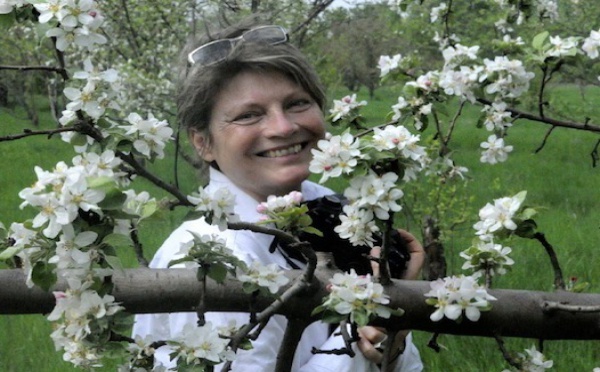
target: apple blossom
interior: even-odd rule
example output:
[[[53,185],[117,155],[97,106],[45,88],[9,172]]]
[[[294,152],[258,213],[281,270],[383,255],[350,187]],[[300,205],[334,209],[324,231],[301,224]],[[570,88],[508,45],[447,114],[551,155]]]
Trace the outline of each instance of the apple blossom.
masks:
[[[277,264],[272,264],[264,265],[258,261],[253,261],[250,266],[244,269],[238,268],[237,279],[251,288],[258,287],[266,288],[272,294],[276,294],[281,287],[289,283],[289,279],[285,275],[284,271],[280,269]]]
[[[177,358],[179,366],[201,366],[205,367],[218,364],[225,361],[233,360],[235,355],[228,347],[229,341],[219,337],[218,331],[212,327],[212,323],[208,322],[204,326],[198,327],[184,327],[180,334],[176,335],[173,341],[168,342],[173,351],[171,355]]]
[[[495,164],[499,162],[503,162],[507,160],[509,154],[513,149],[513,147],[509,145],[505,146],[503,138],[499,138],[495,135],[489,135],[487,142],[482,142],[480,146],[485,151],[482,151],[480,161],[483,163]]]
[[[148,119],[143,119],[138,113],[130,113],[126,119],[130,125],[118,126],[125,131],[125,135],[130,136],[133,140],[133,146],[139,153],[148,157],[162,159],[164,156],[164,149],[168,141],[172,140],[173,130],[165,120],[161,121],[156,118],[149,112]]]
[[[511,197],[505,197],[494,200],[494,204],[487,203],[479,212],[480,221],[476,223],[473,227],[477,230],[476,234],[483,240],[490,240],[492,235],[499,232],[503,229],[514,231],[517,227],[517,223],[513,220],[520,209],[526,194],[524,191]]]
[[[491,242],[484,242],[480,240],[474,245],[459,254],[466,260],[462,267],[463,270],[472,270],[475,278],[488,274],[491,276],[503,275],[507,273],[507,268],[515,262],[507,255],[513,250],[509,247],[503,247],[502,245]]]
[[[429,316],[432,321],[440,321],[444,316],[452,320],[459,320],[463,314],[471,321],[475,321],[479,320],[481,311],[488,311],[491,307],[489,302],[497,299],[488,294],[485,288],[479,286],[476,282],[475,278],[467,276],[452,276],[441,279],[438,279],[430,283],[431,290],[425,294],[428,304],[432,305],[437,309]]]
[[[373,317],[389,318],[392,314],[397,315],[402,315],[402,310],[393,310],[386,306],[389,302],[389,296],[384,293],[384,288],[381,284],[373,282],[370,275],[360,276],[359,277],[353,269],[347,273],[337,273],[330,279],[329,294],[315,311],[315,313],[323,311],[338,315],[331,319],[339,319],[348,318],[352,323],[356,323],[359,326],[365,326]]]
[[[380,77],[382,78],[389,74],[392,71],[398,68],[402,58],[401,54],[397,54],[393,56],[383,55],[379,57],[378,63],[378,67],[380,70]]]
[[[600,29],[597,31],[591,31],[589,36],[585,39],[581,48],[586,53],[589,58],[594,59],[599,56],[598,48],[600,47]]]
[[[342,119],[347,117],[354,111],[362,106],[364,106],[368,103],[365,100],[358,102],[356,98],[356,94],[352,94],[344,97],[340,100],[334,100],[334,107],[330,111],[332,117],[331,121],[336,122]]]
[[[195,210],[198,212],[202,212],[209,223],[217,225],[222,232],[227,228],[227,222],[229,221],[234,222],[239,220],[239,216],[236,215],[234,211],[235,201],[235,195],[226,188],[219,188],[210,193],[207,189],[200,187],[197,193],[194,193],[188,196],[188,200],[195,205]]]

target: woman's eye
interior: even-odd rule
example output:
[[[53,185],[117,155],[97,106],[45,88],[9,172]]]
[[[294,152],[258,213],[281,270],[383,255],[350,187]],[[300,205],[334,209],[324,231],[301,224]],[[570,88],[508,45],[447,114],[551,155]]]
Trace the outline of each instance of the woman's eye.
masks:
[[[233,119],[232,123],[236,124],[245,125],[252,124],[260,119],[261,114],[257,112],[246,112],[237,116]]]
[[[293,110],[300,111],[304,110],[310,107],[312,103],[310,100],[306,99],[299,99],[291,101],[288,105],[288,107]]]

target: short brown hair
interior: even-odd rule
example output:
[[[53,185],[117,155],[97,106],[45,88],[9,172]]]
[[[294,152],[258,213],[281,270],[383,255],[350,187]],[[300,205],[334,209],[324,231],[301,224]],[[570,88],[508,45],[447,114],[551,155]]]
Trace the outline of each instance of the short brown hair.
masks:
[[[303,88],[315,101],[323,111],[326,101],[324,89],[314,69],[303,54],[294,46],[288,42],[275,45],[241,42],[235,46],[229,56],[223,61],[207,66],[188,65],[187,54],[199,46],[212,40],[237,37],[253,27],[237,27],[225,30],[214,37],[191,42],[184,48],[181,59],[185,66],[180,77],[177,101],[178,121],[185,130],[194,130],[208,134],[211,112],[219,92],[229,81],[242,72],[273,72],[280,73]]]

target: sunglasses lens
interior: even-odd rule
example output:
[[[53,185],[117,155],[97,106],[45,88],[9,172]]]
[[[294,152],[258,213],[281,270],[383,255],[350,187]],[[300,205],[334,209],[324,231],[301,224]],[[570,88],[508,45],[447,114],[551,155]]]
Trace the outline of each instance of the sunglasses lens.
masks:
[[[270,27],[263,27],[248,31],[243,36],[243,40],[250,42],[258,42],[272,44],[282,43],[287,41],[287,35],[284,30],[280,27],[276,26]]]
[[[219,40],[212,43],[205,45],[197,50],[192,54],[190,58],[195,62],[192,63],[202,65],[206,65],[225,59],[231,50],[231,44],[230,40]]]
[[[234,45],[242,39],[247,42],[264,43],[273,45],[283,43],[288,40],[288,36],[284,29],[278,26],[266,26],[250,30],[246,32],[240,37],[232,39],[224,39],[215,41],[204,45],[195,50],[188,55],[188,60],[191,64],[195,64],[205,66],[226,59],[231,51]]]

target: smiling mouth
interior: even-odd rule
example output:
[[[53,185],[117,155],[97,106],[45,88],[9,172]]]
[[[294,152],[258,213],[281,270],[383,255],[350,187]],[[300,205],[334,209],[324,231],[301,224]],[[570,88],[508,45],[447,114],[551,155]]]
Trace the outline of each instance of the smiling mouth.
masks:
[[[305,145],[305,143],[301,144],[296,144],[291,146],[287,148],[280,149],[267,151],[259,154],[259,156],[270,158],[285,157],[283,156],[293,155],[298,153],[302,151],[302,150]]]

